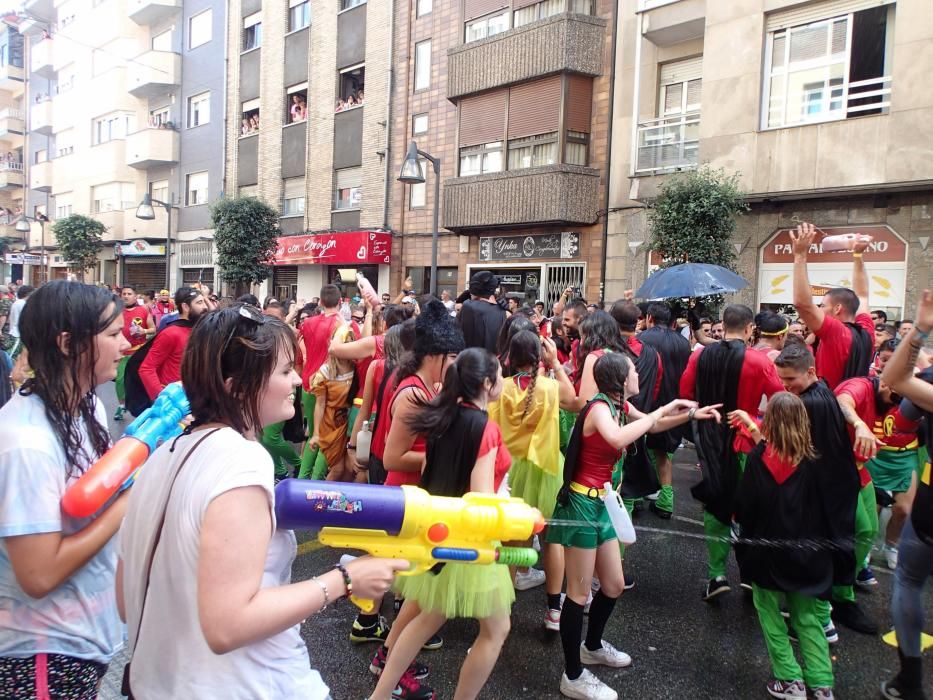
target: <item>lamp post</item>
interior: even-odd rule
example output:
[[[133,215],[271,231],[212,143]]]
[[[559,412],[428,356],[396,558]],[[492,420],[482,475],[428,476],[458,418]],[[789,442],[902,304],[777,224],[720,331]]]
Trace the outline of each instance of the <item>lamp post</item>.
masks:
[[[40,226],[40,247],[41,251],[40,256],[43,278],[43,282],[49,282],[49,267],[45,249],[45,235],[44,224],[50,220],[46,215],[40,213],[36,217],[32,217],[22,214],[17,220],[14,227],[16,231],[24,234],[24,239],[31,231],[31,222],[37,222]]]
[[[171,290],[171,210],[179,208],[171,203],[153,199],[149,193],[146,193],[138,206],[135,216],[139,219],[144,220],[155,220],[155,214],[153,205],[160,206],[165,209],[167,218],[165,258],[165,288]]]
[[[398,181],[410,185],[426,183],[425,175],[418,158],[420,156],[432,163],[434,175],[434,193],[431,266],[430,294],[437,297],[437,264],[439,228],[440,159],[418,149],[416,141],[410,141],[406,156],[399,172]]]

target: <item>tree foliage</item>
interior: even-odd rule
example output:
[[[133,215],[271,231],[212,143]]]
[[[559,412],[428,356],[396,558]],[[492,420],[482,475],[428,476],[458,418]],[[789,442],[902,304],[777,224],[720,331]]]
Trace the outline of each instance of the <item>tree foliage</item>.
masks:
[[[662,187],[660,194],[649,211],[652,249],[662,256],[662,268],[686,262],[711,263],[735,270],[736,256],[732,243],[732,236],[736,228],[736,216],[749,210],[738,184],[738,174],[728,175],[722,170],[713,170],[705,166],[697,170],[670,178]]]
[[[223,279],[239,288],[263,282],[270,275],[270,269],[280,232],[277,226],[279,212],[255,197],[239,197],[218,200],[211,207],[211,216],[218,263]]]
[[[74,214],[55,221],[52,230],[63,258],[78,270],[82,280],[85,272],[95,266],[98,260],[98,252],[103,244],[102,238],[106,228],[100,221],[80,214]]]

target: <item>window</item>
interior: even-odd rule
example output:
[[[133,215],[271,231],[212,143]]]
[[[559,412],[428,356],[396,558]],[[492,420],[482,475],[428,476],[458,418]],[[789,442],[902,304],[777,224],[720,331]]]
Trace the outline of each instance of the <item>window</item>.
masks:
[[[414,91],[425,89],[430,86],[431,59],[431,40],[425,40],[415,44],[414,71]]]
[[[412,135],[418,135],[427,133],[428,129],[428,113],[413,115],[412,122]]]
[[[702,57],[697,57],[680,61],[662,64],[660,68],[660,90],[658,102],[658,117],[664,117],[685,114],[689,112],[699,111],[701,107],[702,81]]]
[[[565,12],[590,15],[594,15],[594,5],[593,0],[546,0],[514,11],[513,27],[520,27],[531,22]]]
[[[362,183],[362,168],[356,167],[337,170],[335,176],[335,197],[334,208],[338,210],[348,210],[359,209],[361,205]]]
[[[202,171],[200,172],[191,173],[186,176],[186,206],[192,206],[206,204],[208,200],[208,171]]]
[[[35,158],[34,162],[35,164],[46,162],[48,159],[48,153],[46,149],[40,149],[35,152],[34,157]]]
[[[508,158],[508,169],[512,170],[549,165],[556,163],[558,154],[557,143],[557,132],[544,134],[510,140],[508,144],[509,153]]]
[[[243,186],[238,189],[238,196],[243,197],[258,197],[258,185],[251,185],[249,186]]]
[[[258,12],[243,18],[242,51],[248,51],[257,48],[261,46],[262,33],[261,12]]]
[[[311,15],[310,0],[289,0],[289,10],[288,31],[291,32],[299,30],[309,26],[311,22]]]
[[[93,132],[93,143],[96,145],[119,139],[124,139],[128,133],[132,133],[135,119],[133,113],[123,112],[116,112],[99,118],[94,121]]]
[[[568,130],[566,134],[565,153],[564,163],[582,166],[587,166],[588,156],[588,150],[589,134],[572,130]]]
[[[293,123],[304,122],[307,118],[307,100],[308,82],[287,88],[285,97],[286,99],[285,111],[287,123]]]
[[[189,25],[188,46],[189,50],[207,43],[212,40],[212,10],[208,9],[198,14],[194,15],[189,18]]]
[[[260,99],[256,98],[242,103],[241,116],[241,136],[249,135],[258,133],[260,126]]]
[[[342,111],[363,105],[365,101],[365,66],[360,66],[347,69],[339,73],[338,90],[339,90],[338,99],[335,109],[336,113]]]
[[[782,26],[781,13],[769,16],[766,21],[768,31],[764,74],[762,128],[783,127],[887,112],[890,104],[891,76],[891,38],[893,31],[894,5],[887,5],[830,18],[816,18],[805,24]]]
[[[303,215],[305,210],[305,178],[292,178],[284,180],[284,188],[282,212],[282,217],[295,216]]]
[[[340,11],[348,10],[363,4],[367,1],[365,0],[340,0]]]
[[[92,187],[92,213],[96,214],[132,208],[136,206],[135,187],[132,183],[113,182]]]
[[[156,51],[172,51],[172,31],[170,29],[152,37],[151,48]]]
[[[148,126],[151,128],[170,128],[172,125],[169,106],[165,106],[150,111]]]
[[[410,209],[426,207],[426,182],[425,182],[410,185],[410,196],[409,207]],[[425,159],[419,157],[419,162],[423,173],[427,174],[430,167],[428,163]]]
[[[509,11],[473,20],[470,22],[466,23],[465,42],[469,42],[491,37],[509,29]]]
[[[432,11],[432,0],[417,0],[416,15],[417,17],[421,17],[431,13]]]
[[[502,171],[502,142],[498,141],[474,146],[460,148],[460,170],[459,175],[462,177]]]
[[[55,196],[56,207],[55,208],[55,216],[57,220],[69,216],[73,213],[72,192],[68,192],[66,193],[61,193]]]
[[[206,124],[210,121],[210,91],[188,97],[187,122],[188,129]]]
[[[170,202],[169,193],[169,184],[168,180],[162,180],[158,181],[149,182],[149,193],[152,199],[164,202]]]
[[[56,157],[61,157],[69,155],[73,153],[74,135],[73,129],[67,129],[55,135],[56,152]]]

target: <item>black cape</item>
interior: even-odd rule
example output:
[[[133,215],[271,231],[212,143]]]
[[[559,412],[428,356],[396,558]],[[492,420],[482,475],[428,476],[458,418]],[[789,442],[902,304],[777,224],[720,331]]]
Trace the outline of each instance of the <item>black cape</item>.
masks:
[[[433,496],[460,497],[470,491],[470,478],[476,462],[482,438],[488,419],[487,412],[478,409],[460,405],[455,418],[447,430],[442,433],[430,436],[427,441],[426,464],[419,484]]]
[[[846,322],[845,324],[849,329],[852,336],[852,341],[841,381],[856,377],[867,377],[872,360],[874,343],[872,338],[865,329],[854,323]]]
[[[153,336],[142,346],[131,355],[125,369],[124,379],[125,395],[125,405],[128,411],[134,416],[138,416],[152,405],[153,400],[149,398],[139,374],[139,369],[151,348],[154,341],[157,336]],[[175,326],[192,327],[194,322],[187,319],[178,319],[169,323],[164,327]]]
[[[640,498],[658,491],[661,487],[656,467],[648,455],[647,438],[651,436],[646,434],[627,447],[622,480],[622,494],[624,498]],[[639,393],[630,399],[631,404],[644,413],[649,413],[657,407],[654,395],[654,390],[660,368],[659,363],[659,355],[652,345],[642,344],[640,354],[635,355],[635,365],[639,380]]]
[[[734,515],[743,539],[782,540],[773,546],[762,544],[736,544],[735,551],[744,581],[772,590],[797,593],[813,597],[828,599],[833,581],[833,557],[830,549],[807,546],[806,540],[828,540],[833,534],[825,520],[825,514],[820,502],[822,493],[816,474],[820,466],[805,459],[783,483],[778,483],[762,459],[766,443],[760,442],[748,457],[744,475],[738,488]]]
[[[684,372],[691,353],[690,342],[679,333],[671,329],[655,326],[639,334],[638,338],[644,345],[653,347],[660,357],[662,376],[660,390],[657,402],[658,406],[666,404],[679,396],[679,381]],[[680,428],[659,433],[652,434],[646,437],[647,447],[673,452],[680,443],[682,432]]]
[[[825,383],[821,380],[812,385],[800,395],[809,416],[814,449],[817,454],[814,460],[816,479],[820,492],[820,501],[828,531],[827,537],[836,543],[833,553],[833,585],[852,585],[854,581],[855,565],[854,546],[855,516],[860,488],[860,483],[845,420],[835,396]]]

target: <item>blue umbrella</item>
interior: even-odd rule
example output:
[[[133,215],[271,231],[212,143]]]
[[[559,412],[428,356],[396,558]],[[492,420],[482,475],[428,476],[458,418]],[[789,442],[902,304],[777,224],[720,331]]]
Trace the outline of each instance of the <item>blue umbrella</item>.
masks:
[[[637,292],[635,296],[646,299],[689,298],[735,292],[748,286],[748,282],[736,273],[718,265],[698,263],[685,263],[679,265],[657,270],[651,274]]]

